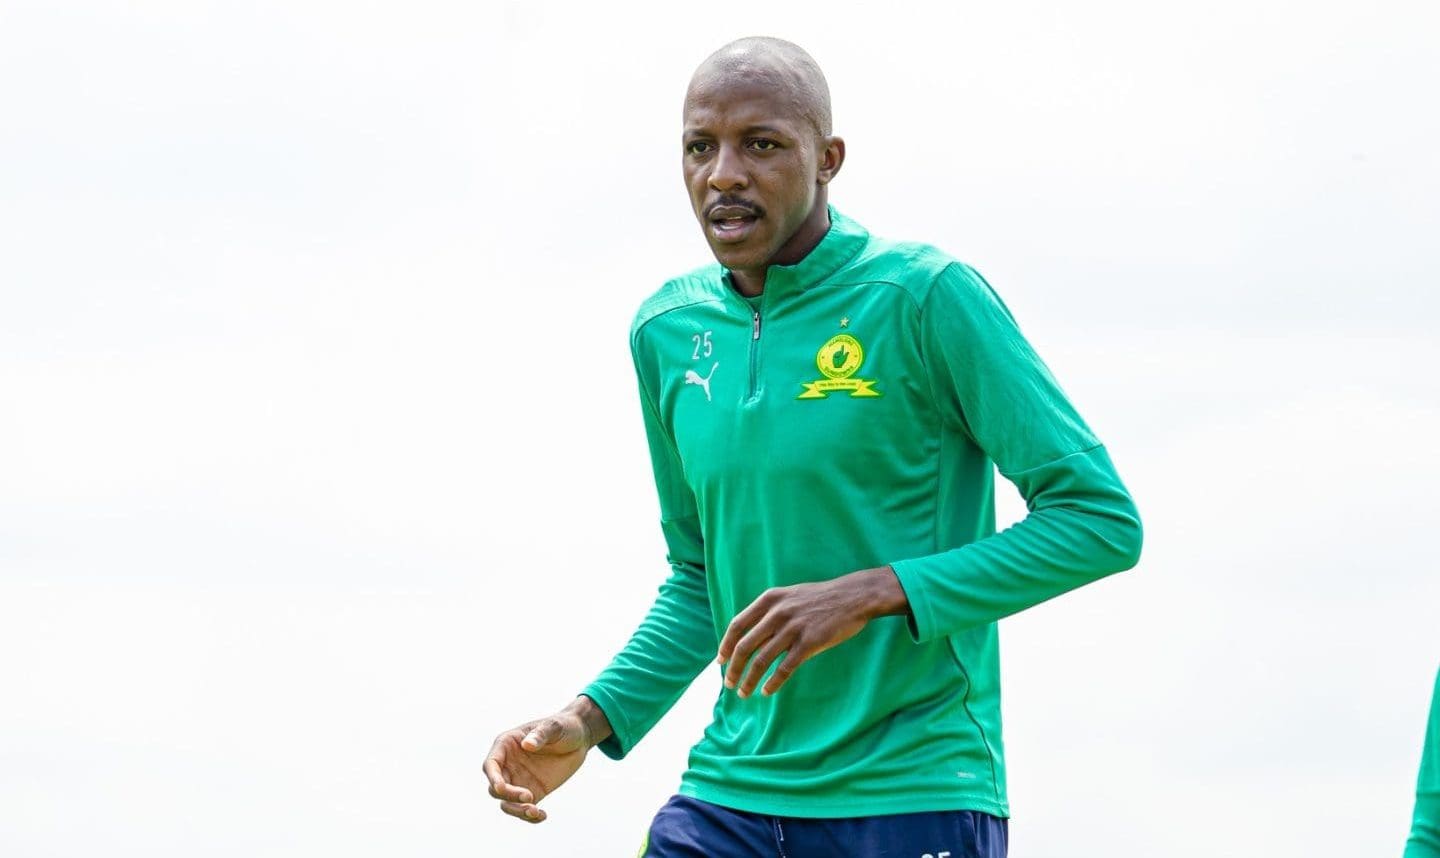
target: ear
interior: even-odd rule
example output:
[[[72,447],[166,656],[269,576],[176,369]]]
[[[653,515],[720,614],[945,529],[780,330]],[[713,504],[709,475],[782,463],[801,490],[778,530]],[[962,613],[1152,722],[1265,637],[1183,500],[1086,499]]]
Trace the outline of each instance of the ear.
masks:
[[[829,136],[821,139],[820,155],[817,173],[817,184],[823,186],[828,184],[840,170],[845,158],[845,144],[842,138],[835,136]]]

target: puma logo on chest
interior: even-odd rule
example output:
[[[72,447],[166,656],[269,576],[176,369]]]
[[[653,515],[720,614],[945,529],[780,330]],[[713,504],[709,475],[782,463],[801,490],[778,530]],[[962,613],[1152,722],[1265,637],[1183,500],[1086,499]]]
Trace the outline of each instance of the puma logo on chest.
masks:
[[[713,376],[715,371],[718,367],[718,361],[712,367],[709,374],[703,378],[693,369],[685,371],[684,383],[688,385],[692,384],[700,386],[704,391],[707,401],[711,401],[710,380]]]

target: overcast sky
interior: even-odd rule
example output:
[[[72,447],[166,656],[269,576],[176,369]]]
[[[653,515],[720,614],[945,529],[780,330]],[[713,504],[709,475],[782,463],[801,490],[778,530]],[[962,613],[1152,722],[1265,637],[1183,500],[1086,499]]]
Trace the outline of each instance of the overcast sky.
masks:
[[[1399,855],[1407,829],[1426,711],[1440,652],[1440,551],[1435,546],[1440,425],[1440,204],[1440,6],[1422,2],[783,4],[779,7],[453,2],[2,2],[0,6],[0,854],[8,856],[605,856],[634,854],[652,814],[673,791],[719,684],[709,673],[626,762],[593,757],[536,828],[502,816],[485,795],[480,763],[495,732],[563,705],[625,640],[667,572],[627,347],[629,317],[667,277],[710,260],[680,183],[679,108],[689,71],[723,41],[760,32],[799,41],[827,70],[848,158],[831,201],[879,235],[936,243],[986,274],[1110,450],[1142,509],[1148,536],[1140,567],[1001,623],[1014,858]],[[1024,514],[1015,491],[1000,484],[1003,516]]]

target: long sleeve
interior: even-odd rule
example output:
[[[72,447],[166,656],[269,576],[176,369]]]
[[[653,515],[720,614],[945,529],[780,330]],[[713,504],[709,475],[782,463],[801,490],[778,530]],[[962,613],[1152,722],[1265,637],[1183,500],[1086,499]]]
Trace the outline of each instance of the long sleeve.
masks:
[[[643,621],[607,668],[581,692],[600,706],[610,723],[614,734],[598,746],[605,755],[618,760],[627,754],[671,708],[702,669],[714,659],[718,648],[707,588],[703,543],[695,500],[683,477],[683,470],[673,442],[665,430],[642,376],[639,385],[646,432],[661,509],[661,525],[672,570]]]
[[[1437,675],[1418,778],[1411,832],[1403,858],[1440,858],[1440,675]]]
[[[987,624],[1112,573],[1132,567],[1138,560],[1142,537],[1139,513],[1103,447],[1094,437],[989,285],[972,269],[957,263],[945,268],[920,307],[921,348],[935,401],[948,430],[962,435],[980,449],[1019,490],[1027,503],[1028,515],[1011,528],[960,547],[891,563],[912,606],[912,635],[921,642]]]

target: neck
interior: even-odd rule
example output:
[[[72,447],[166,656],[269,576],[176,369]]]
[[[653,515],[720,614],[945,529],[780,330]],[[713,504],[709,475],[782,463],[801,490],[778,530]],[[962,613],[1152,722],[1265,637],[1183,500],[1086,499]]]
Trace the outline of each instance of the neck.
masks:
[[[830,221],[826,196],[822,188],[811,211],[796,231],[764,265],[755,269],[732,269],[731,277],[737,291],[748,297],[754,297],[763,293],[768,267],[772,265],[792,265],[802,260],[820,243],[830,228]]]

